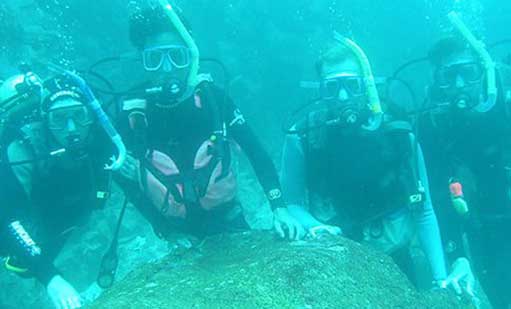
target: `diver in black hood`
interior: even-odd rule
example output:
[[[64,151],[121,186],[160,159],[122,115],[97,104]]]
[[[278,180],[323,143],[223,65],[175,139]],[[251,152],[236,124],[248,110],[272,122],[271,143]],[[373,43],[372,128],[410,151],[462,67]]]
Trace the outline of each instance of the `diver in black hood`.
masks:
[[[427,179],[421,152],[409,123],[398,119],[389,112],[384,115],[372,73],[366,56],[356,44],[348,39],[339,36],[335,45],[322,54],[317,66],[320,83],[321,102],[325,108],[309,112],[288,131],[282,157],[282,183],[284,196],[292,205],[288,207],[312,236],[322,233],[338,234],[342,232],[346,236],[370,245],[394,256],[406,272],[410,270],[405,262],[409,259],[416,237],[420,238],[421,247],[428,257],[434,280],[441,282],[447,278],[438,226],[429,195]]]
[[[2,158],[0,164],[0,247],[0,255],[7,257],[5,264],[7,269],[24,277],[34,277],[45,285],[49,296],[56,308],[71,309],[81,307],[80,295],[52,263],[64,245],[67,238],[77,225],[83,224],[91,212],[107,198],[108,173],[103,169],[109,155],[105,146],[106,137],[97,128],[97,122],[85,93],[90,90],[84,84],[78,85],[72,73],[60,75],[43,82],[32,72],[28,71],[8,79],[0,86],[0,97],[2,128]]]
[[[237,231],[247,229],[248,225],[245,221],[237,197],[237,186],[231,156],[239,147],[246,153],[263,188],[274,214],[274,228],[283,237],[286,229],[290,238],[300,238],[303,234],[303,228],[288,212],[281,194],[277,172],[270,157],[230,97],[213,83],[210,77],[199,73],[199,51],[176,8],[161,0],[159,5],[136,12],[130,19],[130,34],[132,42],[141,52],[143,68],[150,82],[142,95],[123,101],[120,124],[132,155],[121,170],[120,182],[126,188],[137,206],[152,224],[159,235],[176,229],[194,234],[200,237],[225,231]]]
[[[511,303],[509,288],[511,281],[511,270],[508,263],[511,255],[511,246],[507,238],[511,233],[511,144],[509,138],[511,131],[509,107],[511,67],[502,63],[495,64],[481,44],[470,44],[474,39],[466,40],[462,37],[454,36],[439,40],[430,51],[429,58],[433,68],[433,81],[429,89],[424,112],[419,116],[420,137],[429,166],[438,215],[442,230],[445,250],[450,262],[464,260],[467,266],[466,273],[469,278],[473,276],[470,264],[477,275],[490,299],[496,308],[503,308]]]

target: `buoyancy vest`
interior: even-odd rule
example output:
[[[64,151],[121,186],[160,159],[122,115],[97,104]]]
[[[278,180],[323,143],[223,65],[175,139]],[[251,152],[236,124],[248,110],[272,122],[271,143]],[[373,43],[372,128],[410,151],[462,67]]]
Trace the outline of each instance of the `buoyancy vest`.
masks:
[[[55,162],[61,158],[49,156],[50,151],[47,146],[44,129],[41,123],[35,122],[21,128],[20,139],[15,140],[17,151],[13,152],[13,157],[6,157],[6,164],[15,164],[11,168],[14,174],[24,189],[31,207],[30,213],[36,217],[32,219],[41,221],[48,229],[58,231],[85,222],[90,212],[94,209],[101,207],[109,196],[110,188],[110,172],[104,170],[100,162],[94,163],[92,157],[87,157],[77,167],[65,168]],[[17,163],[27,160],[23,165]]]
[[[392,122],[385,122],[381,129],[375,132],[342,132],[335,128],[329,127],[324,125],[328,115],[327,110],[311,113],[301,125],[309,127],[302,139],[306,157],[308,186],[311,197],[329,200],[335,209],[342,208],[341,213],[349,218],[350,224],[359,225],[378,218],[404,207],[423,202],[420,198],[425,198],[419,193],[415,155],[410,138],[412,134],[411,126],[399,126]],[[416,198],[420,195],[419,200],[411,201],[412,197]]]
[[[197,208],[207,211],[222,205],[234,199],[237,191],[237,183],[235,174],[231,166],[231,151],[235,143],[228,138],[221,108],[210,88],[209,82],[202,82],[198,87],[194,95],[195,109],[208,109],[213,119],[213,128],[210,138],[204,141],[196,151],[192,166],[178,166],[177,162],[165,150],[153,145],[147,145],[147,129],[149,124],[145,115],[148,103],[144,100],[131,100],[124,103],[123,110],[128,112],[129,124],[135,137],[135,144],[143,148],[136,151],[139,155],[140,164],[139,185],[145,195],[163,216],[168,217],[186,218],[190,208]]]

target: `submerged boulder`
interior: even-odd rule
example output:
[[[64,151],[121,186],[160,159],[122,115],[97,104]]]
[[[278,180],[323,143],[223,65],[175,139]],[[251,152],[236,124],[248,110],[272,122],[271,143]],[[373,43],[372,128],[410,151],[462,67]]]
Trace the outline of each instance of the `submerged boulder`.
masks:
[[[194,248],[186,250],[177,250],[160,261],[146,265],[134,271],[110,290],[105,292],[90,308],[471,308],[458,302],[456,298],[446,292],[419,293],[389,257],[342,237],[325,237],[312,241],[285,242],[276,240],[270,233],[248,232],[240,234],[221,235],[209,238]]]

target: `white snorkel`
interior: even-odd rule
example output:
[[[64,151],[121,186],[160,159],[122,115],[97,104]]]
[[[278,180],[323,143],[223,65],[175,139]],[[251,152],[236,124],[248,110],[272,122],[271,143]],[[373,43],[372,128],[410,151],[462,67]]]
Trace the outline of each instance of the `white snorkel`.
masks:
[[[191,57],[191,65],[189,75],[187,81],[187,90],[183,96],[186,97],[195,90],[195,88],[199,82],[198,78],[199,62],[199,51],[197,46],[195,42],[179,17],[175,11],[172,5],[166,0],[159,0],[159,4],[183,40],[190,51]]]
[[[456,12],[452,11],[447,15],[451,23],[461,34],[481,59],[486,71],[487,87],[487,100],[478,104],[474,108],[475,111],[480,112],[487,112],[495,105],[497,98],[498,91],[496,85],[496,66],[490,55],[486,49],[483,41],[477,39],[464,23]]]

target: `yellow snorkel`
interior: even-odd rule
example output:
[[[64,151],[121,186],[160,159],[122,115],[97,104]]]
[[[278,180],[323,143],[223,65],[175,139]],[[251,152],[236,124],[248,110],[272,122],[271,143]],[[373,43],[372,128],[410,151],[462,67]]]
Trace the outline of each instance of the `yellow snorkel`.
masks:
[[[475,110],[479,112],[486,112],[492,108],[496,103],[498,91],[496,85],[496,66],[490,55],[486,49],[484,42],[477,39],[464,23],[456,12],[452,11],[447,15],[451,23],[462,35],[481,59],[486,70],[487,84],[487,100],[474,107]]]
[[[199,57],[199,51],[197,46],[195,42],[178,16],[173,7],[169,4],[167,0],[159,0],[160,5],[165,13],[169,18],[177,31],[184,41],[187,46],[190,50],[191,56],[191,64],[190,71],[187,82],[188,88],[189,91],[195,89],[198,83]]]
[[[353,41],[335,32],[335,39],[340,43],[351,51],[355,55],[362,70],[362,72],[366,89],[366,95],[368,99],[368,107],[372,114],[372,116],[367,125],[363,125],[363,128],[367,130],[373,131],[379,128],[383,119],[383,112],[374,77],[369,60],[363,50]]]

